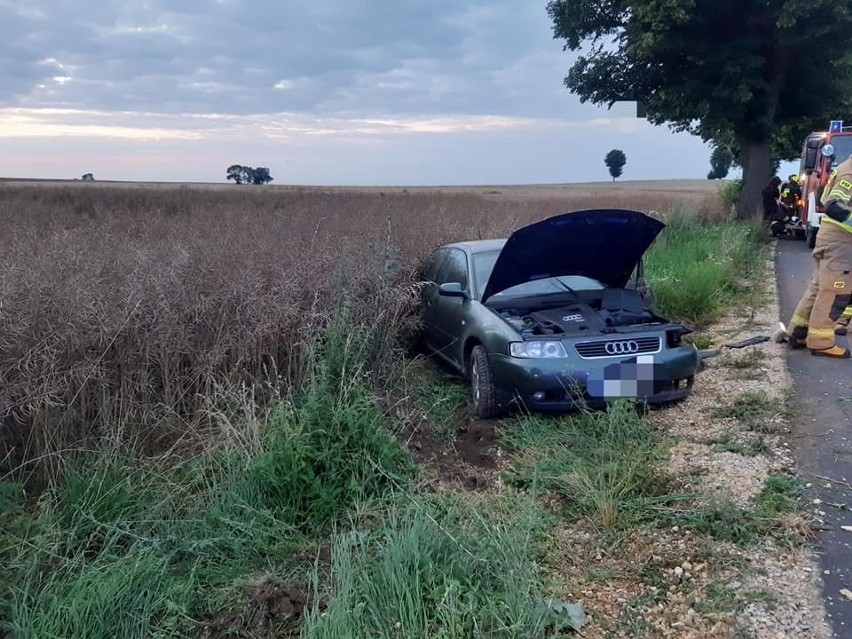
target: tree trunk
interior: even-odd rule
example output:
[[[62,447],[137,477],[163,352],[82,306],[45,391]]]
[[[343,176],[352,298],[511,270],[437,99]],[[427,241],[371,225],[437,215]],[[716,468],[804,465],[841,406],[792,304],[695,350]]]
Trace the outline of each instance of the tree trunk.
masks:
[[[770,144],[768,140],[759,142],[751,140],[739,140],[740,146],[742,151],[743,187],[737,207],[737,215],[739,219],[750,219],[762,217],[761,205],[762,201],[761,192],[768,182],[770,177],[771,162],[770,157]]]

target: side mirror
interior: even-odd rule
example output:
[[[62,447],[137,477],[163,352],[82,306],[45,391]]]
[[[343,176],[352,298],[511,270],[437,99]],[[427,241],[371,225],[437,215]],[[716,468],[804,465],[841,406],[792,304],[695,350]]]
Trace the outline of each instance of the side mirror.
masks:
[[[439,295],[449,297],[467,298],[468,297],[461,284],[456,282],[447,282],[449,283],[444,283],[439,286]]]
[[[821,154],[825,157],[830,157],[834,156],[836,151],[834,146],[830,144],[825,144],[821,149]]]
[[[817,149],[813,148],[808,148],[805,153],[805,158],[803,167],[806,172],[812,170],[816,167],[817,161]]]

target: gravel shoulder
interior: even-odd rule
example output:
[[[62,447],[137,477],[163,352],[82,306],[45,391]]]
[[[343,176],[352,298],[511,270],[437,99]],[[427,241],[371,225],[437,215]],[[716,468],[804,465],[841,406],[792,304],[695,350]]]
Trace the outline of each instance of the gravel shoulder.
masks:
[[[720,356],[707,360],[708,367],[697,381],[694,396],[681,405],[656,415],[656,421],[678,440],[671,451],[670,470],[678,476],[692,478],[692,488],[742,506],[760,492],[769,475],[788,475],[797,473],[795,452],[791,448],[792,418],[789,408],[792,384],[783,349],[770,342],[739,349],[723,348]],[[822,584],[818,561],[806,541],[811,537],[812,522],[809,514],[792,515],[788,524],[802,542],[785,547],[768,539],[757,548],[744,551],[722,545],[717,550],[721,559],[726,556],[732,565],[724,577],[732,591],[766,594],[765,599],[746,602],[731,621],[731,634],[714,635],[762,639],[801,638],[826,639],[832,636],[826,617],[821,594]],[[770,334],[779,318],[779,298],[775,278],[766,278],[765,289],[756,296],[754,307],[737,310],[706,332],[714,341],[712,349],[752,337]],[[777,408],[746,419],[719,415],[743,397],[765,399],[765,406]],[[742,446],[749,454],[720,450],[719,441]],[[766,273],[775,271],[772,262],[766,264]]]

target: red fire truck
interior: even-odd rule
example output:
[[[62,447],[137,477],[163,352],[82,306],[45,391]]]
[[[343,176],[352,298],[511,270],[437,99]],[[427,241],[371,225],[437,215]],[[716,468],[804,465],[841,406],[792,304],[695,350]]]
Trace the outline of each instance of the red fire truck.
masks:
[[[820,203],[820,197],[832,170],[852,154],[852,126],[844,126],[842,121],[831,121],[829,131],[813,132],[807,136],[804,142],[800,162],[800,176],[802,180],[803,205],[799,221],[809,248],[813,249],[824,208]]]

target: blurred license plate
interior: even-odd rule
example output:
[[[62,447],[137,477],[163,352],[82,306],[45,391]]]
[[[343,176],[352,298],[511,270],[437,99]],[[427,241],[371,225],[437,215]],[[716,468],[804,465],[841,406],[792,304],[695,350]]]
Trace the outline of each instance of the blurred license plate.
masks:
[[[595,371],[589,374],[587,385],[587,389],[590,396],[604,398],[630,398],[650,396],[654,394],[655,380],[657,379],[655,362],[653,355],[645,355],[609,365],[602,370]]]

